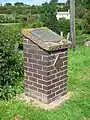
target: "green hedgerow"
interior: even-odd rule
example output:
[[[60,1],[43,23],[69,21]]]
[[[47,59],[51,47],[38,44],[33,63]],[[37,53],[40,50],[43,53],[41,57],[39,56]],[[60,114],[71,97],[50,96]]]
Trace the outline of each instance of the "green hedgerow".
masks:
[[[17,89],[19,88],[18,86],[21,81],[23,77],[23,57],[21,53],[19,52],[18,47],[18,40],[22,38],[21,37],[20,35],[15,28],[8,26],[0,26],[0,98],[7,99],[8,99],[17,93]]]
[[[83,24],[84,30],[86,33],[90,34],[90,11],[88,11],[85,15],[83,20]]]

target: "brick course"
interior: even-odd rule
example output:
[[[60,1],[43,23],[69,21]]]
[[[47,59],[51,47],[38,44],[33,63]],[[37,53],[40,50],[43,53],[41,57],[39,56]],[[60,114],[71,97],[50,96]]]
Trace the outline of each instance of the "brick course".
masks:
[[[48,104],[48,103],[52,102],[57,99],[61,99],[59,98],[67,93],[67,62],[68,48],[66,47],[63,49],[53,52],[48,52],[42,49],[37,45],[32,42],[31,40],[24,38],[24,67],[25,75],[24,80],[25,94],[26,96],[30,96],[36,99]],[[54,68],[54,63],[58,55],[60,55],[60,58],[63,64],[61,66],[60,71],[57,71],[55,67]]]

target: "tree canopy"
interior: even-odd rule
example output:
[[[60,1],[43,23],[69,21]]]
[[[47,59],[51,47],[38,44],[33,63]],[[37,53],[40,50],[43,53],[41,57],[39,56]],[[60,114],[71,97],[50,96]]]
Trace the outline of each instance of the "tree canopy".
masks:
[[[22,2],[17,2],[13,4],[16,6],[23,6],[25,4]]]
[[[12,3],[6,3],[5,6],[12,6]]]

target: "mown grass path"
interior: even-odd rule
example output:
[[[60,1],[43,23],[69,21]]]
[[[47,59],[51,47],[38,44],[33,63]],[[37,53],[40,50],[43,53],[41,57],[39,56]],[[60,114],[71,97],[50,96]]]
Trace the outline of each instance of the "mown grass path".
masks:
[[[68,79],[68,91],[70,91],[74,94],[73,95],[66,103],[59,107],[53,110],[44,110],[37,108],[36,108],[29,104],[24,103],[24,102],[13,100],[7,101],[9,102],[5,101],[0,102],[0,120],[18,120],[15,118],[19,117],[20,119],[21,120],[89,120],[90,116],[90,48],[78,47],[74,53],[71,49],[69,52],[69,56]],[[15,117],[16,116],[18,117]]]

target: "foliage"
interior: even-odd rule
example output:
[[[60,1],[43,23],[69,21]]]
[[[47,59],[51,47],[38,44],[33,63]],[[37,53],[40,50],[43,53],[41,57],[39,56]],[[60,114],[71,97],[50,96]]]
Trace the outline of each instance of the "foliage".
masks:
[[[18,86],[21,81],[22,78],[23,80],[23,58],[21,53],[19,52],[18,47],[18,41],[20,41],[21,37],[19,33],[18,35],[18,31],[14,28],[10,26],[0,26],[0,98],[7,99],[8,99],[14,95],[16,94]]]
[[[23,6],[25,4],[22,2],[17,2],[13,4],[16,6]]]
[[[85,42],[90,40],[90,34],[85,34],[83,30],[81,30],[77,29],[76,32],[76,43],[79,47],[79,45],[84,45]]]
[[[90,11],[88,12],[87,13],[84,17],[83,24],[84,29],[86,33],[90,33]]]
[[[50,0],[50,4],[57,4],[58,2],[58,0]]]
[[[70,0],[67,0],[66,4],[70,4]]]
[[[5,6],[12,6],[12,3],[6,3]]]
[[[79,30],[83,30],[82,24],[82,20],[80,19],[76,19],[75,22],[75,28],[77,33],[78,31]]]
[[[43,22],[37,21],[33,22],[23,22],[22,26],[25,28],[38,28],[43,27]]]
[[[86,12],[86,11],[85,7],[82,7],[82,5],[78,5],[80,6],[77,6],[76,11],[76,18],[81,19],[82,19]]]
[[[82,0],[82,5],[86,7],[86,9],[90,10],[90,0]]]
[[[60,33],[60,29],[58,21],[56,17],[56,11],[59,10],[59,9],[64,11],[64,10],[68,9],[67,5],[63,4],[64,7],[62,9],[57,2],[57,0],[53,0],[48,4],[49,3],[45,3],[39,6],[35,5],[30,6],[24,5],[25,6],[19,4],[19,5],[10,6],[6,7],[8,6],[1,6],[0,9],[0,13],[5,15],[6,17],[8,13],[8,18],[7,20],[4,16],[3,19],[2,21],[1,19],[1,24],[2,22],[4,23],[8,23],[12,22],[17,23],[22,23],[24,26],[28,24],[28,23],[32,24],[32,23],[33,22],[31,21],[36,22],[38,21],[43,23],[43,26],[47,26],[48,27],[59,34]],[[11,18],[10,15],[11,16],[13,16],[12,20]],[[33,23],[34,24],[35,24],[37,23]]]
[[[82,7],[83,8],[84,7],[88,9],[90,9],[90,0],[75,0],[75,4],[77,8],[80,4]],[[68,1],[65,3],[70,4],[70,0],[66,0]]]
[[[53,3],[46,5],[47,4],[43,5],[43,6],[45,10],[44,14],[41,14],[41,21],[43,21],[44,25],[45,26],[46,26],[51,29],[55,32],[59,34],[60,32],[60,30],[57,18],[56,17],[56,4],[51,4]]]
[[[7,14],[4,14],[0,15],[0,23],[14,23],[15,21],[15,19],[13,15]]]
[[[69,32],[70,34],[70,21],[66,19],[62,18],[63,19],[59,19],[59,23],[60,29],[64,34],[66,36]]]
[[[34,21],[31,25],[31,28],[38,28],[43,27],[43,23],[39,21],[35,22]]]

